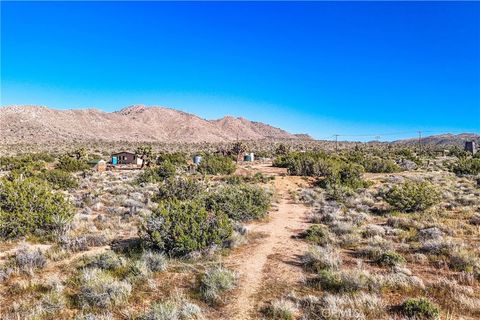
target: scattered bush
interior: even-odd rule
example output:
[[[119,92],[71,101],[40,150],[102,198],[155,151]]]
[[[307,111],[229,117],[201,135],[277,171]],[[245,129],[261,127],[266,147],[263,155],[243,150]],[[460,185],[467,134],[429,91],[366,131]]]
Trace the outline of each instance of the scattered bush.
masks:
[[[127,299],[130,295],[132,288],[128,282],[116,280],[115,278],[105,271],[95,268],[89,268],[82,271],[79,280],[79,285],[78,301],[81,306],[105,308],[117,305]]]
[[[205,249],[213,245],[218,245],[227,240],[230,236],[232,232],[232,227],[226,215],[221,212],[210,213],[206,210],[202,201],[198,200],[180,201],[175,200],[162,203],[159,208],[150,215],[145,218],[140,228],[140,233],[143,240],[147,243],[155,247],[172,255],[184,255],[193,251]]]
[[[322,246],[329,244],[333,241],[330,233],[327,228],[321,225],[315,224],[317,225],[312,225],[310,228],[305,231],[303,237],[304,235],[305,239],[315,244]]]
[[[395,266],[404,264],[406,261],[404,257],[398,253],[394,251],[389,250],[389,251],[384,252],[374,261],[378,264],[384,266],[393,267]]]
[[[46,258],[40,249],[30,249],[27,247],[23,247],[18,250],[13,258],[13,266],[20,271],[30,274],[37,269],[41,269],[45,267],[47,263],[47,259]]]
[[[159,302],[152,304],[149,310],[145,313],[139,317],[139,320],[183,320],[198,319],[202,319],[202,313],[201,308],[197,305],[187,301],[181,297],[177,297],[177,298],[169,300],[163,302]]]
[[[228,215],[232,219],[238,221],[245,221],[262,218],[266,215],[270,205],[271,199],[271,195],[262,188],[257,186],[242,184],[238,185],[231,185],[221,188],[206,199],[207,207],[208,208],[215,212],[222,212]]]
[[[78,187],[78,183],[77,179],[73,177],[70,173],[62,170],[55,169],[53,170],[48,170],[40,173],[37,177],[46,181],[55,189],[61,189],[65,190]]]
[[[438,319],[440,312],[437,306],[425,298],[413,299],[415,298],[408,298],[400,307],[401,313],[410,318],[417,319]]]
[[[316,314],[323,314],[327,320],[347,320],[370,319],[382,319],[385,312],[385,305],[379,296],[361,292],[356,294],[344,294],[340,295],[326,294],[319,303],[320,307]]]
[[[323,270],[337,270],[341,263],[341,258],[339,252],[334,248],[329,246],[325,247],[313,246],[302,258],[302,262],[305,268],[310,271],[319,272]]]
[[[461,174],[469,175],[473,175],[480,174],[480,159],[478,158],[472,158],[462,157],[451,167],[451,171],[458,175],[463,175]]]
[[[199,173],[215,175],[218,174],[222,174],[226,175],[234,173],[236,168],[235,164],[231,158],[226,157],[218,155],[205,155],[202,160],[198,168]]]
[[[262,310],[265,315],[270,319],[287,320],[294,320],[294,314],[296,310],[294,303],[292,301],[283,299],[273,301]]]
[[[177,199],[178,200],[188,200],[193,199],[199,196],[205,189],[204,185],[202,183],[195,179],[187,177],[179,177],[177,178],[171,177],[164,180],[159,186],[159,190],[157,194],[154,198],[156,201]]]
[[[160,153],[157,158],[157,164],[160,164],[164,162],[168,162],[177,166],[186,165],[186,154],[185,154],[181,152],[176,152],[172,153]]]
[[[112,251],[108,251],[98,255],[88,258],[85,265],[90,268],[97,268],[105,270],[114,270],[119,268],[125,265],[126,261],[122,258]]]
[[[229,291],[235,288],[237,280],[237,275],[232,271],[228,269],[221,267],[214,267],[214,268],[207,270],[201,278],[200,283],[200,293],[203,300],[209,303],[222,303],[224,300],[222,296],[224,293]]]
[[[6,238],[13,238],[41,232],[50,236],[61,228],[73,217],[73,209],[70,203],[65,200],[62,194],[52,193],[47,184],[38,180],[29,178],[24,180],[16,180],[12,181],[4,180],[0,180],[0,236]]]
[[[164,161],[154,168],[148,168],[142,171],[137,178],[137,183],[154,183],[160,181],[162,181],[167,178],[175,176],[177,173],[177,167],[169,161]]]
[[[403,185],[393,187],[385,193],[384,198],[386,202],[396,209],[406,212],[422,211],[432,206],[439,200],[439,193],[433,185],[427,182],[418,182],[413,181],[409,182],[405,182]]]
[[[152,251],[144,251],[139,260],[144,262],[151,272],[156,272],[165,271],[167,267],[168,263],[167,258],[163,254]]]
[[[365,169],[366,172],[377,173],[391,173],[401,171],[401,169],[394,161],[387,159],[383,159],[379,157],[373,156],[369,157],[365,157],[360,163]]]
[[[57,163],[56,168],[67,172],[74,172],[86,170],[90,168],[86,161],[74,158],[67,155],[65,155],[59,158],[59,160],[58,165]]]

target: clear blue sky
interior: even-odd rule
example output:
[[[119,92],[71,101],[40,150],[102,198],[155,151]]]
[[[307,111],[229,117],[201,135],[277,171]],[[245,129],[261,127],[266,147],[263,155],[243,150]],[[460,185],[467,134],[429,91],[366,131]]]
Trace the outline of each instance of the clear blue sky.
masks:
[[[307,132],[318,138],[339,134],[363,134],[392,133],[418,130],[480,132],[480,3],[390,2],[347,3],[341,2],[220,3],[104,2],[7,2],[1,1],[1,106],[31,104],[65,109],[92,107],[113,111],[132,104],[161,105],[183,110],[211,120],[228,114],[266,122],[293,132]],[[405,137],[399,134],[381,138],[390,139]]]

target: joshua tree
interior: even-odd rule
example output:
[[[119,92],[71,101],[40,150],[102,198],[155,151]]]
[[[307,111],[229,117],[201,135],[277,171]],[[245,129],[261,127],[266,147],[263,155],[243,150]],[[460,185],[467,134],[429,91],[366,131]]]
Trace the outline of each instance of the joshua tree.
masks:
[[[286,155],[288,153],[289,149],[289,147],[288,147],[282,143],[283,144],[281,144],[276,148],[275,153],[277,155]]]
[[[237,157],[236,158],[237,164],[238,162],[241,154],[242,154],[247,150],[247,146],[242,142],[240,141],[236,141],[238,142],[235,142],[232,148],[232,152],[234,155],[235,153]]]
[[[76,158],[77,160],[81,160],[86,159],[88,155],[87,150],[83,147],[78,149],[77,149],[70,154],[68,154],[72,157]]]
[[[141,167],[142,169],[145,165],[150,166],[152,160],[154,155],[152,147],[149,145],[142,145],[137,148],[136,151],[137,156],[140,156],[141,160],[142,158],[142,163]]]

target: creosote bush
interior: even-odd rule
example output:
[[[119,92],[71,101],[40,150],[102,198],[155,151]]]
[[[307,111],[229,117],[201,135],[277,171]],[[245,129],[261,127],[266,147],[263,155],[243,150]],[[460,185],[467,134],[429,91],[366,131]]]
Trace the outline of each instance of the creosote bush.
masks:
[[[205,207],[203,201],[197,199],[184,201],[172,200],[161,203],[159,208],[150,215],[145,218],[140,228],[140,233],[142,238],[146,243],[171,255],[179,256],[187,254],[193,251],[205,249],[213,245],[220,245],[229,238],[232,232],[232,226],[227,216],[222,212],[208,212]]]
[[[246,221],[261,218],[266,215],[271,203],[271,195],[262,188],[257,186],[245,184],[240,184],[236,185],[229,185],[221,188],[206,199],[207,208],[215,212],[221,212],[227,214],[231,219],[239,221]]]
[[[217,174],[228,175],[234,173],[236,166],[232,159],[228,157],[226,157],[219,155],[205,155],[202,160],[198,168],[199,173],[215,175]]]
[[[401,312],[406,316],[410,318],[417,319],[426,319],[424,320],[433,319],[438,319],[440,312],[437,306],[425,298],[419,298],[417,299],[413,298],[409,298],[400,306]]]
[[[73,209],[70,203],[66,201],[62,194],[52,192],[47,184],[37,179],[27,178],[29,179],[9,181],[4,179],[0,181],[0,237],[9,238],[13,238],[38,233],[50,235],[62,228],[73,216]]]
[[[427,182],[408,181],[398,186],[394,186],[384,194],[384,200],[394,208],[401,211],[407,212],[422,211],[434,205],[439,199],[440,195],[436,188],[431,184]]]

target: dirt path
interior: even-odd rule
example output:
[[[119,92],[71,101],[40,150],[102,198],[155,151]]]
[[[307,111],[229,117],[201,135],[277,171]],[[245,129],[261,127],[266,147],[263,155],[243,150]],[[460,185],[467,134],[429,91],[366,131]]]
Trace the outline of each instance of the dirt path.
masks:
[[[255,312],[257,307],[269,294],[264,295],[265,288],[273,292],[277,286],[285,288],[298,283],[303,275],[299,263],[300,255],[309,248],[305,242],[294,238],[300,232],[308,227],[305,215],[308,209],[302,204],[293,202],[289,191],[297,190],[301,184],[306,184],[303,180],[295,177],[281,176],[270,168],[266,166],[261,166],[257,168],[260,172],[276,175],[274,185],[279,202],[277,211],[271,211],[269,220],[265,222],[258,222],[247,225],[251,234],[259,236],[256,242],[234,251],[226,260],[225,264],[239,273],[240,277],[239,287],[235,296],[226,308],[224,317],[230,319],[255,319]]]

